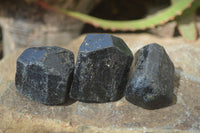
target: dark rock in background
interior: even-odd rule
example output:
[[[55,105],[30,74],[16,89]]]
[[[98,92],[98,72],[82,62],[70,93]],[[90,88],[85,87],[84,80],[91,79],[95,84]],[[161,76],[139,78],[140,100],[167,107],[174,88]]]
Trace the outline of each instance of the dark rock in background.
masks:
[[[115,101],[121,98],[123,94],[127,81],[127,77],[133,58],[132,52],[130,50],[123,40],[114,36],[106,34],[89,34],[85,39],[80,48],[75,69],[74,78],[71,89],[70,94],[71,98],[81,101],[86,102],[96,102],[100,103],[104,102]]]
[[[16,83],[16,87],[20,94],[24,95],[31,99],[44,104],[51,105],[55,105],[64,103],[67,100],[69,91],[71,85],[73,72],[74,68],[74,56],[72,52],[68,50],[58,47],[35,47],[27,49],[20,55],[20,56],[17,60],[17,69],[15,81]]]
[[[3,55],[3,50],[2,37],[3,39],[2,34],[2,28],[0,26],[0,61],[2,59]]]
[[[168,55],[163,47],[159,45],[154,43],[155,44],[150,44],[138,50],[136,54],[135,53],[135,58],[133,64],[133,66],[130,79],[128,82],[125,94],[126,99],[130,102],[134,104],[142,107],[148,109],[155,109],[167,106],[171,104],[173,100],[174,77],[174,66]]]

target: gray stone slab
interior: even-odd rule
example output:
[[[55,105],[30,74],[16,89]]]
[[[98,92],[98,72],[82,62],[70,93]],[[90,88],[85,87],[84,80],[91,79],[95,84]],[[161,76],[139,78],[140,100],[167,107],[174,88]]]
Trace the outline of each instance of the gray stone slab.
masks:
[[[200,45],[200,39],[195,42],[186,43],[182,38],[162,38],[147,34],[118,34],[119,37],[122,38],[134,53],[147,44],[152,42],[156,42],[164,47],[174,64],[175,69],[174,92],[178,98],[174,105],[159,109],[153,110],[148,110],[134,105],[123,98],[115,102],[103,103],[104,104],[96,103],[85,103],[68,101],[66,105],[58,106],[48,106],[33,101],[19,94],[15,86],[15,82],[16,62],[17,58],[23,51],[14,52],[0,61],[0,77],[2,78],[2,82],[0,85],[0,132],[7,132],[14,133],[18,132],[22,133],[43,132],[53,132],[90,133],[98,132],[103,133],[105,132],[110,133],[142,133],[146,132],[161,133],[200,133],[200,80],[199,76],[200,70]],[[74,52],[76,57],[79,48],[85,37],[85,34],[65,47],[66,48]]]

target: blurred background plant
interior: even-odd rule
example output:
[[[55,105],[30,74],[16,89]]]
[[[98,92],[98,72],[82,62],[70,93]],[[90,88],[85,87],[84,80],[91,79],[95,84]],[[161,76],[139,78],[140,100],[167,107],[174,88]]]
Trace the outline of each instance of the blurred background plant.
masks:
[[[153,34],[160,37],[176,37],[181,35],[187,40],[193,41],[197,39],[200,18],[199,15],[200,13],[196,10],[200,4],[199,0],[129,0],[55,0],[44,0],[45,3],[54,8],[74,11],[92,16],[99,18],[111,20],[115,21],[118,20],[131,20],[135,21],[148,18],[153,18],[157,14],[162,14],[165,10],[171,6],[175,5],[180,2],[187,5],[184,9],[179,9],[178,5],[177,7],[178,12],[174,14],[170,13],[166,22],[165,17],[167,16],[163,15],[159,20],[156,20],[158,24],[147,27],[136,29],[138,30],[127,29],[123,30],[118,30],[114,29],[110,30],[104,28],[99,25],[101,27],[94,27],[96,22],[90,22],[84,23],[74,18],[63,14],[54,10],[47,10],[44,6],[38,5],[38,0],[0,0],[0,27],[2,27],[2,35],[3,51],[4,55],[6,55],[17,49],[22,47],[24,48],[32,46],[53,45],[66,45],[72,40],[82,34],[94,32],[101,33],[148,33]],[[178,13],[182,17],[177,17]]]
[[[149,17],[144,18],[136,20],[129,21],[127,20],[120,21],[120,19],[116,20],[115,21],[116,18],[109,17],[115,20],[111,20],[104,19],[103,20],[104,16],[98,17],[96,17],[78,12],[62,9],[58,7],[55,7],[51,6],[44,2],[39,0],[38,3],[41,7],[60,13],[70,16],[92,25],[95,27],[97,27],[101,28],[105,30],[118,31],[132,31],[143,30],[147,29],[154,28],[159,25],[163,25],[170,21],[176,21],[178,29],[180,33],[185,39],[189,41],[193,41],[197,39],[197,31],[195,19],[195,13],[197,9],[200,5],[200,1],[198,0],[171,0],[171,6],[167,8],[159,13],[156,13],[156,14]],[[138,10],[138,12],[144,11],[141,5],[140,6],[134,7],[132,7]],[[133,12],[126,10],[124,11],[128,13],[133,13]],[[105,10],[106,9],[102,7],[101,9]],[[117,14],[117,10],[113,10],[116,12]],[[126,14],[122,15],[126,17]],[[137,13],[134,14],[137,15]],[[133,5],[135,4],[130,4]]]

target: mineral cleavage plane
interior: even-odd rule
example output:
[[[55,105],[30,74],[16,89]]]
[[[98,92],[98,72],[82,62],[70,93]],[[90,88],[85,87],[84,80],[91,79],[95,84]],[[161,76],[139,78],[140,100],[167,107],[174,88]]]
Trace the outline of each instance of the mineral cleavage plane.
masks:
[[[77,59],[73,80],[72,87],[70,93],[71,98],[79,101],[86,102],[102,103],[107,102],[119,100],[123,95],[126,86],[128,75],[133,58],[132,52],[130,50],[123,40],[117,37],[111,35],[105,34],[88,34],[80,47]]]
[[[15,81],[16,87],[20,94],[24,95],[33,100],[47,105],[54,105],[61,104],[66,102],[69,96],[69,90],[71,86],[74,67],[74,56],[72,52],[68,50],[58,47],[35,47],[27,49],[18,57],[17,61],[17,69]]]
[[[145,46],[137,51],[134,57],[135,57],[132,65],[130,77],[129,81],[128,81],[125,93],[125,98],[130,102],[146,109],[157,109],[163,107],[165,107],[171,104],[172,104],[173,99],[174,77],[174,66],[168,55],[163,47],[157,44],[153,43]]]

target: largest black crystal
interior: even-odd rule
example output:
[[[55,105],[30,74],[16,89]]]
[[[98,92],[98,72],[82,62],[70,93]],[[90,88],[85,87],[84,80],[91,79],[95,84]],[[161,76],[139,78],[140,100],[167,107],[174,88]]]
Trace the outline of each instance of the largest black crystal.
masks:
[[[167,106],[171,104],[173,100],[174,77],[174,66],[168,55],[163,47],[159,45],[154,43],[155,44],[150,44],[138,50],[136,54],[135,53],[135,58],[133,63],[131,75],[126,88],[125,96],[127,100],[134,104],[142,107],[148,109],[155,109]]]
[[[133,59],[132,53],[123,40],[114,36],[106,34],[88,34],[81,46],[79,50],[77,61],[74,74],[74,77],[71,90],[69,95],[74,99],[85,102],[105,102],[114,101],[119,99],[123,96],[123,92],[125,88],[127,81],[127,76],[131,64]]]
[[[23,95],[24,95],[31,99],[44,104],[51,105],[55,105],[64,103],[67,99],[69,94],[69,90],[71,86],[72,79],[74,67],[74,56],[72,52],[68,50],[58,47],[34,47],[28,49],[23,52],[17,60],[17,69],[15,81],[17,90]]]

